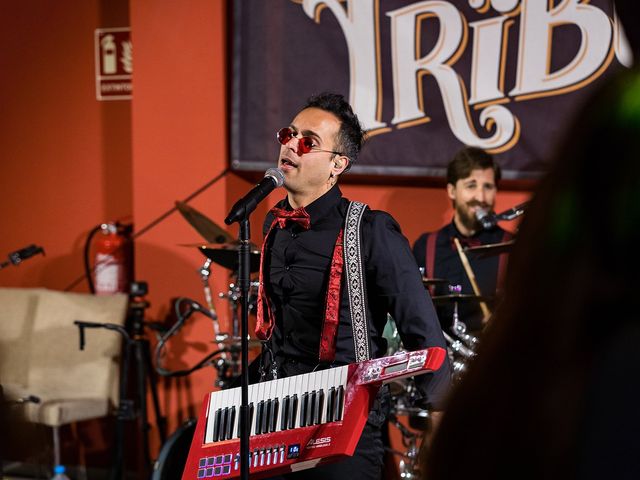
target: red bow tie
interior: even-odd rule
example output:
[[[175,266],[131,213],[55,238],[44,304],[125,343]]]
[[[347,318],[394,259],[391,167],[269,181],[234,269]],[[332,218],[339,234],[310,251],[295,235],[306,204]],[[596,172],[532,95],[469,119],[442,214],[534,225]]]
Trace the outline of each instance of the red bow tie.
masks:
[[[290,211],[278,208],[274,208],[270,211],[274,214],[280,228],[284,228],[289,221],[295,222],[300,225],[303,229],[308,230],[311,223],[309,215],[303,207]]]

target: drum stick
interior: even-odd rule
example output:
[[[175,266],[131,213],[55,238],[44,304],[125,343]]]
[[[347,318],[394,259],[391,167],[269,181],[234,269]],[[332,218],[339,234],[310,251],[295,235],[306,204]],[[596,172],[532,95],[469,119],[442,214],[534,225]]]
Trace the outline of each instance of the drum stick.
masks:
[[[464,268],[472,286],[475,295],[481,296],[482,295],[477,284],[475,276],[473,271],[470,265],[467,257],[462,248],[458,238],[454,237],[453,239],[458,253]],[[486,324],[492,314],[487,305],[483,300],[479,304],[481,309],[483,313],[483,318],[482,320],[483,324]]]

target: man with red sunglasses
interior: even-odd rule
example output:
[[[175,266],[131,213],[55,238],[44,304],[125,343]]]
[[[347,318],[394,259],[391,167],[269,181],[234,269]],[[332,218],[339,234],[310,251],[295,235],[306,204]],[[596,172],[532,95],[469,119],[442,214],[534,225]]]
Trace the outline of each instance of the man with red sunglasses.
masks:
[[[363,204],[344,199],[337,184],[340,177],[355,161],[364,142],[364,132],[350,106],[341,95],[326,93],[311,98],[290,124],[276,133],[280,148],[278,166],[284,174],[287,196],[270,211],[265,220],[256,333],[264,342],[261,370],[263,380],[280,378],[384,356],[387,346],[382,334],[389,313],[394,318],[405,347],[412,350],[434,346],[447,347],[432,303],[422,284],[420,275],[408,242],[393,218],[385,212],[372,210]],[[388,389],[383,388],[377,398],[353,457],[338,463],[292,474],[286,478],[340,478],[381,479],[384,453],[381,429],[388,413],[389,403]],[[440,409],[450,380],[450,366],[447,359],[439,371],[415,377],[427,406]]]

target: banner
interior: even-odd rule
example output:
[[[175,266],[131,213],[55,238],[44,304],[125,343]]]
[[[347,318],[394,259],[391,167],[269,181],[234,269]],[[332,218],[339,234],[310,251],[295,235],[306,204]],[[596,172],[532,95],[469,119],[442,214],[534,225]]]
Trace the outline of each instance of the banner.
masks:
[[[536,178],[543,172],[571,118],[600,80],[616,69],[632,66],[632,54],[610,0],[432,0],[424,1],[380,0],[244,0],[234,2],[231,168],[235,170],[262,171],[276,164],[279,147],[274,136],[278,129],[289,124],[309,96],[325,91],[341,93],[349,100],[370,137],[350,174],[434,177],[444,176],[446,163],[464,145],[478,146],[492,153],[503,168],[503,178],[517,179]]]

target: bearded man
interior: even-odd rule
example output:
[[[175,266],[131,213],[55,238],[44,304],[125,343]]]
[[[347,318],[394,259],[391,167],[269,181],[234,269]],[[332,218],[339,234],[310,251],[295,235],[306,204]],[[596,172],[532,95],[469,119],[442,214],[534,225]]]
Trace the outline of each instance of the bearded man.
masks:
[[[438,231],[422,234],[416,241],[413,247],[413,252],[419,266],[424,268],[426,277],[448,280],[449,284],[436,284],[431,292],[436,296],[449,294],[449,285],[460,285],[462,294],[474,294],[473,288],[466,273],[454,242],[456,237],[464,248],[504,242],[512,238],[510,233],[505,231],[498,226],[484,230],[477,218],[477,212],[481,209],[488,214],[494,211],[498,183],[501,176],[500,168],[491,155],[481,149],[474,147],[465,147],[456,154],[447,167],[447,193],[454,210],[453,220]],[[468,258],[482,296],[494,296],[500,286],[506,263],[506,254],[479,259]],[[478,302],[459,302],[458,307],[459,319],[464,322],[470,331],[479,331],[483,325],[483,314]],[[448,329],[452,323],[453,311],[453,304],[445,304],[436,308],[443,328]]]

